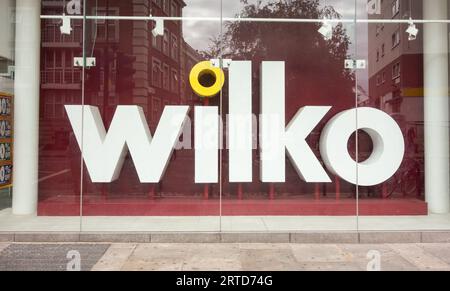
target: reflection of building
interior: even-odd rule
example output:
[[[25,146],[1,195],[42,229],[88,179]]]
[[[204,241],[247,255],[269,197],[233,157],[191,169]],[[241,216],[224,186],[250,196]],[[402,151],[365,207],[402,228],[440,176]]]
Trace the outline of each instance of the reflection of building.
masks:
[[[196,96],[193,92],[188,81],[190,71],[194,65],[200,61],[200,57],[199,53],[188,44],[184,41],[182,41],[182,51],[180,56],[181,58],[181,75],[180,73],[181,81],[181,96],[182,104],[190,104],[194,103]]]
[[[184,104],[189,91],[188,85],[185,81],[190,69],[199,59],[196,53],[182,38],[182,23],[178,21],[165,21],[164,36],[153,37],[151,31],[155,22],[135,21],[124,21],[121,26],[118,20],[86,20],[86,57],[96,57],[96,67],[87,69],[85,77],[85,103],[99,107],[105,120],[110,120],[117,104],[132,104],[142,106],[150,124],[154,129],[165,104]],[[59,30],[61,19],[42,21],[41,110],[41,145],[47,145],[56,143],[54,132],[57,128],[67,126],[63,104],[81,103],[82,70],[73,66],[73,58],[82,56],[82,35],[83,29],[81,20],[71,20],[73,30],[70,35],[62,35]],[[86,11],[87,15],[125,15],[146,16],[151,14],[157,16],[181,16],[185,3],[181,0],[164,1],[158,0],[125,1],[113,0],[104,0],[96,2],[90,1]],[[44,1],[42,5],[42,14],[51,15],[62,15],[65,1]]]
[[[390,114],[400,115],[409,123],[416,123],[423,120],[423,44],[423,33],[419,33],[417,39],[409,42],[406,30],[409,24],[383,24],[369,24],[369,38],[369,94],[372,104]],[[411,18],[416,19],[421,18],[422,1],[412,0],[386,0],[381,2],[381,14],[369,15],[370,19],[407,19]]]
[[[182,21],[164,21],[164,36],[154,37],[152,33],[155,23],[151,21],[125,21],[96,19],[88,19],[85,24],[86,40],[84,46],[86,57],[96,57],[96,66],[85,70],[84,103],[98,107],[107,128],[118,105],[137,105],[143,108],[151,130],[155,130],[165,105],[190,104],[192,100],[192,94],[187,80],[190,69],[199,59],[198,53],[183,40]],[[54,176],[51,181],[39,184],[40,199],[57,194],[68,194],[79,193],[79,149],[74,138],[63,105],[82,103],[82,68],[74,66],[74,58],[83,56],[83,20],[71,20],[72,31],[70,35],[64,35],[60,33],[61,19],[42,20],[41,85],[39,140],[40,146],[39,161],[40,177],[44,178],[50,174],[67,171],[67,175]],[[180,17],[185,4],[183,0],[136,0],[132,1],[110,0],[88,1],[85,14],[92,16],[146,16],[151,15]],[[42,15],[62,15],[66,1],[42,1]]]
[[[16,41],[16,65],[16,100],[21,102],[16,108],[15,123],[22,130],[17,130],[17,156],[23,157],[16,162],[14,169],[18,169],[14,194],[15,200],[13,210],[15,214],[31,214],[35,212],[38,193],[37,184],[48,191],[39,191],[39,198],[52,198],[45,201],[65,211],[55,200],[67,201],[63,196],[68,194],[75,198],[68,202],[73,204],[78,212],[80,188],[81,171],[74,168],[80,165],[79,148],[71,136],[72,132],[64,115],[63,104],[81,102],[80,82],[77,78],[81,71],[72,67],[72,57],[80,55],[79,23],[73,21],[74,30],[71,35],[59,40],[58,21],[42,21],[43,25],[54,23],[43,33],[49,37],[43,44],[42,59],[38,51],[40,30],[34,30],[39,20],[41,1],[27,0],[33,15],[18,10]],[[116,104],[138,104],[145,108],[149,120],[155,119],[162,107],[161,100],[177,103],[189,98],[182,80],[178,89],[172,86],[172,81],[186,77],[189,59],[195,60],[195,52],[187,49],[181,53],[187,46],[182,40],[181,28],[176,23],[166,22],[166,36],[153,39],[150,33],[152,22],[121,20],[120,25],[116,20],[102,21],[89,19],[84,29],[88,32],[85,44],[86,54],[97,58],[97,66],[86,71],[86,103],[97,105],[101,108],[107,125]],[[448,155],[448,127],[443,127],[448,121],[448,100],[440,96],[446,96],[448,89],[448,54],[435,54],[449,48],[427,41],[433,36],[447,45],[448,41],[447,25],[443,22],[440,26],[428,26],[424,27],[424,63],[425,87],[437,90],[425,90],[424,106],[428,111],[424,121],[427,132],[427,182],[427,201],[434,213],[448,213],[448,161],[442,158]],[[327,57],[329,49],[323,50],[318,47],[314,37],[304,39],[310,50],[300,50],[294,46],[299,42],[293,38],[301,31],[306,31],[306,25],[299,29],[269,29],[271,35],[267,48],[275,46],[274,54],[247,58],[258,64],[262,60],[285,53],[286,47],[292,49],[290,76],[307,76],[296,80],[289,79],[287,103],[292,111],[312,101],[316,101],[315,105],[350,102],[354,105],[353,94],[345,94],[336,88],[341,82],[340,74],[330,74],[331,78],[325,78],[327,69],[333,69]],[[371,47],[382,48],[383,55],[372,53],[371,78],[381,75],[383,81],[372,87],[369,100],[388,111],[403,113],[407,100],[404,88],[420,88],[420,81],[409,85],[404,75],[406,63],[401,60],[403,56],[416,55],[402,35],[405,27],[399,26],[396,32],[389,32],[385,26],[376,28]],[[109,214],[117,214],[121,210],[113,200],[115,194],[121,194],[128,204],[134,197],[148,199],[149,187],[138,183],[133,169],[128,161],[124,166],[126,176],[119,181],[106,185],[92,185],[87,178],[83,188],[83,203],[97,204],[100,210],[104,210],[105,202],[111,202],[117,211]],[[84,7],[91,14],[147,15],[152,7],[152,14],[166,14],[171,11],[178,12],[168,2],[135,0],[130,4],[125,1],[99,0],[99,7]],[[275,198],[294,197],[302,198],[303,194],[320,194],[313,198],[321,199],[319,185],[303,185],[294,169],[285,186],[276,188],[282,195]],[[424,10],[425,19],[447,19],[447,1],[423,1],[428,9]],[[38,133],[39,81],[33,68],[38,69],[42,60],[43,75],[41,111],[41,146],[37,146]],[[403,3],[391,1],[392,16],[388,13],[389,7],[383,9],[386,18],[403,17]],[[193,163],[179,163],[183,165],[167,175],[179,176],[184,173],[193,173]],[[45,1],[44,6],[53,14],[61,15],[61,7],[49,4],[63,1]],[[176,185],[186,190],[185,183],[193,186],[191,174],[180,177],[184,184]],[[294,211],[301,209],[288,201],[278,214],[287,214],[290,206]],[[272,192],[273,187],[255,181],[257,190],[265,188]],[[55,190],[64,178],[69,185],[62,191]],[[246,214],[254,207],[239,202]],[[335,72],[342,73],[342,61],[338,59]],[[342,188],[336,181],[336,187],[329,187],[337,195]],[[164,179],[164,191],[175,184]],[[389,101],[398,98],[400,106],[394,107]],[[357,93],[365,103],[368,99],[357,88]],[[45,142],[46,127],[49,128],[50,142]],[[392,45],[389,57],[385,49],[390,40]],[[352,207],[360,202],[348,196]],[[192,208],[180,200],[182,210]],[[268,197],[255,191],[252,197]],[[316,34],[316,27],[311,26],[311,36]],[[174,191],[175,197],[187,198]],[[185,191],[191,197],[197,192]],[[239,186],[233,184],[229,193]],[[420,61],[416,64],[420,75]],[[413,115],[403,114],[410,120]],[[161,3],[166,3],[163,7],[155,6]],[[223,185],[211,185],[220,189]],[[244,191],[248,192],[250,187],[245,186]],[[255,99],[260,94],[255,90]],[[253,39],[251,35],[242,39]],[[214,193],[227,193],[219,190]],[[277,204],[269,203],[270,208]],[[37,178],[38,168],[41,176]],[[348,83],[354,83],[350,77]],[[183,156],[175,158],[180,161]],[[284,41],[276,42],[277,38]]]

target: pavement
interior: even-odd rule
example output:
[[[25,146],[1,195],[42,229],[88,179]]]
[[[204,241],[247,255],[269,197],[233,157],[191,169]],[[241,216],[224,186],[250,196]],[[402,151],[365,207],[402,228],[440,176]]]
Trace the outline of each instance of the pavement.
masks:
[[[257,271],[295,270],[315,271],[334,270],[343,271],[350,270],[359,271],[376,270],[386,271],[421,270],[425,271],[438,270],[450,271],[450,243],[420,244],[301,244],[235,243],[157,243],[139,244],[77,243],[0,243],[0,271],[22,270],[63,271],[68,270],[119,271],[167,270],[184,271]]]

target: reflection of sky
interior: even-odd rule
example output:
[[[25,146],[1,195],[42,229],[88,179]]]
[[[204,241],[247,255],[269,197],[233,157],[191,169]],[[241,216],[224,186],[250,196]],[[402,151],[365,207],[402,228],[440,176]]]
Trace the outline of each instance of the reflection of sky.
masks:
[[[183,16],[192,17],[220,17],[222,11],[223,17],[234,17],[242,10],[243,6],[240,0],[185,0],[186,6],[183,10]],[[220,35],[221,26],[220,22],[206,21],[183,21],[183,32],[185,40],[194,48],[200,50],[206,50],[210,43],[210,38]],[[345,24],[349,38],[350,36],[351,44],[348,54],[354,57],[357,53],[357,57],[367,59],[368,49],[368,33],[367,24],[358,24],[355,35],[355,25],[351,24]],[[321,6],[332,6],[340,14],[342,18],[351,19],[358,15],[359,18],[367,18],[366,9],[367,0],[357,0],[357,7],[355,8],[355,0],[320,0]],[[261,0],[262,4],[275,1],[273,0]],[[247,0],[251,4],[256,4],[258,0]],[[356,41],[358,45],[355,45]]]
[[[185,0],[187,5],[183,10],[183,15],[191,17],[220,17],[221,13],[221,4],[223,17],[233,17],[239,13],[243,7],[243,5],[240,0]],[[207,48],[209,44],[209,39],[220,34],[220,22],[206,22],[184,21],[184,34],[186,41],[196,49],[203,50]],[[350,19],[355,18],[355,5],[353,0],[320,0],[321,6],[332,6],[343,18]],[[365,0],[358,0],[358,16],[362,17],[366,17],[365,10]],[[366,29],[358,28],[358,32],[362,31],[359,38],[359,48],[364,49],[368,47],[362,44],[364,35],[367,35]],[[354,31],[350,31],[351,26],[347,26],[348,33],[351,39],[354,40]],[[262,4],[266,3],[274,0],[261,0]],[[248,0],[249,3],[255,3],[259,0]],[[350,51],[354,51],[354,46]]]

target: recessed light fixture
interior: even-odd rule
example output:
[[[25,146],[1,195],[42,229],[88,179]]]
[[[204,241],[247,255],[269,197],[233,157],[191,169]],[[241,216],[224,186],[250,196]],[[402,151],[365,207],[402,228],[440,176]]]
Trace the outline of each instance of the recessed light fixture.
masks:
[[[71,22],[71,20],[70,16],[66,16],[64,13],[61,19],[62,19],[62,25],[60,26],[60,30],[61,34],[63,34],[70,35],[72,31]]]
[[[411,18],[410,17],[409,25],[406,31],[407,34],[408,32],[408,40],[411,41],[416,40],[417,36],[419,32],[419,30],[416,26]]]
[[[323,21],[322,20],[322,25],[319,29],[318,32],[323,36],[325,40],[331,40],[333,32],[333,28],[332,24],[329,23],[325,17]]]

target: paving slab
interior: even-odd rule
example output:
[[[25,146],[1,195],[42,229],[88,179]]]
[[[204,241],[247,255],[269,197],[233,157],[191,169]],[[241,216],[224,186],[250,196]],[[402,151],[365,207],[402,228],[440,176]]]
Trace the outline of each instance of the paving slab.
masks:
[[[448,231],[446,232],[422,232],[422,243],[450,243],[450,232]]]
[[[352,245],[338,245],[344,252],[346,252],[352,262],[356,263],[360,268],[364,270],[368,270],[368,264],[373,260],[373,256],[370,256],[370,253],[378,252],[380,261],[380,271],[416,271],[420,269],[412,263],[408,261],[389,247],[389,245],[383,244],[354,244]]]
[[[190,244],[188,250],[188,255],[185,259],[182,266],[182,270],[195,271],[208,271],[206,270],[214,271],[241,270],[242,268],[240,257],[240,249],[238,244]]]
[[[420,243],[422,238],[420,232],[362,232],[358,234],[360,238],[360,243],[367,243],[371,244],[378,243],[376,244],[387,243]]]
[[[290,234],[288,233],[243,233],[223,232],[221,235],[221,242],[224,243],[290,243]]]
[[[438,258],[442,261],[449,265],[450,265],[450,244],[448,243],[427,243],[425,244],[418,244],[419,247],[423,249],[426,253],[433,255],[433,256]]]
[[[314,244],[291,244],[290,246],[297,261],[303,263],[321,263],[344,262],[351,262],[353,257],[336,245],[328,244],[324,245]]]
[[[86,271],[91,270],[92,266],[100,259],[109,247],[107,244],[97,244],[93,245],[83,244],[11,244],[0,253],[0,271],[64,271],[68,270],[68,265],[75,257],[68,257],[69,252],[74,251],[78,252],[80,260],[80,269]]]
[[[12,233],[7,233],[3,232],[2,234],[0,231],[0,242],[13,242],[14,240],[14,234]]]
[[[290,270],[292,271],[301,269],[291,249],[285,249],[281,248],[277,249],[270,248],[264,249],[258,248],[260,249],[240,249],[240,258],[243,270],[254,271],[277,271]]]
[[[126,263],[129,257],[131,256],[137,245],[135,244],[112,244],[98,262],[93,266],[92,271],[120,271],[125,263]]]
[[[219,243],[221,239],[220,233],[151,233],[150,239],[152,243]]]
[[[419,270],[424,271],[450,271],[450,266],[446,262],[442,260],[438,257],[426,252],[424,248],[422,248],[418,245],[414,244],[391,244],[390,247],[392,249],[406,260],[416,266]]]
[[[346,232],[348,233],[341,232],[315,233],[302,232],[298,233],[291,233],[291,239],[290,239],[292,243],[316,243],[320,244],[327,243],[333,244],[340,243],[358,243],[359,241],[358,233],[354,232]]]
[[[181,271],[182,269],[183,263],[186,259],[188,255],[186,244],[171,243],[165,244],[161,244],[141,244],[137,246],[132,254],[123,266],[121,270],[150,271],[164,270],[173,271]]]
[[[365,267],[364,269],[360,264],[354,263],[348,263],[344,264],[335,262],[309,262],[307,263],[300,263],[298,267],[298,270],[303,271],[365,271]]]
[[[11,244],[9,243],[0,243],[0,253]]]
[[[80,237],[79,233],[65,232],[59,233],[55,232],[51,233],[32,232],[28,233],[16,233],[14,236],[14,241],[17,242],[78,242]]]

